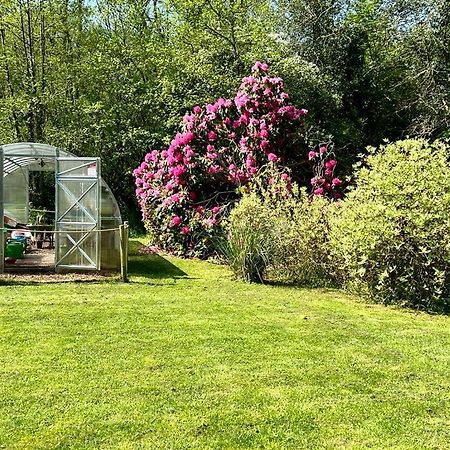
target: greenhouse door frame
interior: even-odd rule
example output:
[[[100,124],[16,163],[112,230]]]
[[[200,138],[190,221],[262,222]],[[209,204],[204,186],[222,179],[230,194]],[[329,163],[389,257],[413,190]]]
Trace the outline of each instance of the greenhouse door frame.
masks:
[[[101,167],[100,158],[78,157],[56,157],[55,164],[55,271],[86,270],[100,271],[101,250],[100,246],[101,240],[99,231],[101,227]],[[80,194],[74,191],[71,185],[87,184],[87,188]],[[78,255],[83,262],[75,264],[65,261],[69,256]],[[82,212],[80,219],[75,221],[68,218],[75,209]],[[60,200],[63,195],[69,202],[69,206],[60,211]],[[90,253],[83,245],[89,240],[93,241],[94,253]],[[63,243],[71,242],[68,247],[63,247]],[[90,199],[93,206],[88,203],[86,199]],[[63,168],[65,162],[69,167]],[[83,173],[87,168],[87,174]]]

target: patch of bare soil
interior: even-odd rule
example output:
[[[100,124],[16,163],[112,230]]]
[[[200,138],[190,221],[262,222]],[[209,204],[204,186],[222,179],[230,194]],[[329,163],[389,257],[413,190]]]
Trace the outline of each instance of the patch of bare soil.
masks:
[[[96,282],[115,281],[119,280],[119,276],[115,273],[104,272],[84,273],[72,273],[64,274],[31,272],[14,273],[6,273],[0,276],[0,285],[50,283],[86,282]]]

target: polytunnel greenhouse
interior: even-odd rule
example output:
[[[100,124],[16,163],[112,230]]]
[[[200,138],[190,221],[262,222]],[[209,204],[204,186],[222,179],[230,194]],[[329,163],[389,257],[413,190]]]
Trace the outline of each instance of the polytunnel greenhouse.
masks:
[[[120,238],[119,231],[122,221],[119,208],[112,192],[101,177],[101,163],[99,158],[79,157],[61,149],[47,145],[32,143],[18,143],[0,146],[0,166],[4,174],[0,181],[0,272],[12,270],[49,269],[58,272],[93,270],[107,270],[112,271],[120,269]],[[55,195],[50,200],[55,210],[34,210],[30,195],[30,181],[45,172],[52,172],[46,175],[52,184],[49,196]]]

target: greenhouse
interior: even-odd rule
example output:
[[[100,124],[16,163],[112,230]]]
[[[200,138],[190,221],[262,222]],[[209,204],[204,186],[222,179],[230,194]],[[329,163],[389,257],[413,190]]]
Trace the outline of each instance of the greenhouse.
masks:
[[[101,163],[99,158],[87,157],[78,157],[66,151],[48,145],[32,143],[18,143],[0,146],[0,166],[4,174],[0,181],[0,272],[8,271],[38,269],[53,270],[57,272],[113,270],[120,270],[120,247],[121,243],[119,230],[122,221],[117,202],[108,186],[101,177]],[[38,195],[54,208],[36,208],[34,197]],[[45,193],[39,193],[39,188],[46,189]]]

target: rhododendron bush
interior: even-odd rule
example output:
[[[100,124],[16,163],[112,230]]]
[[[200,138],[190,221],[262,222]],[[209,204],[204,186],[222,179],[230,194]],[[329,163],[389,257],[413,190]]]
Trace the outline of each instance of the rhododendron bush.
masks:
[[[167,149],[150,151],[134,173],[136,180],[136,192],[147,230],[153,234],[157,244],[166,249],[180,254],[205,256],[210,252],[212,240],[218,232],[220,219],[229,211],[230,207],[240,196],[241,188],[247,185],[263,167],[267,173],[271,168],[289,189],[290,176],[288,170],[282,170],[297,135],[302,128],[306,110],[297,108],[289,103],[289,95],[284,91],[283,80],[269,75],[267,63],[256,62],[249,76],[244,78],[233,100],[220,98],[214,103],[203,107],[197,106],[183,118],[182,131],[176,135]],[[314,190],[316,195],[324,195],[333,189],[332,183],[327,182],[318,174]],[[321,162],[326,157],[325,152],[319,153]],[[267,177],[269,183],[273,178]]]

